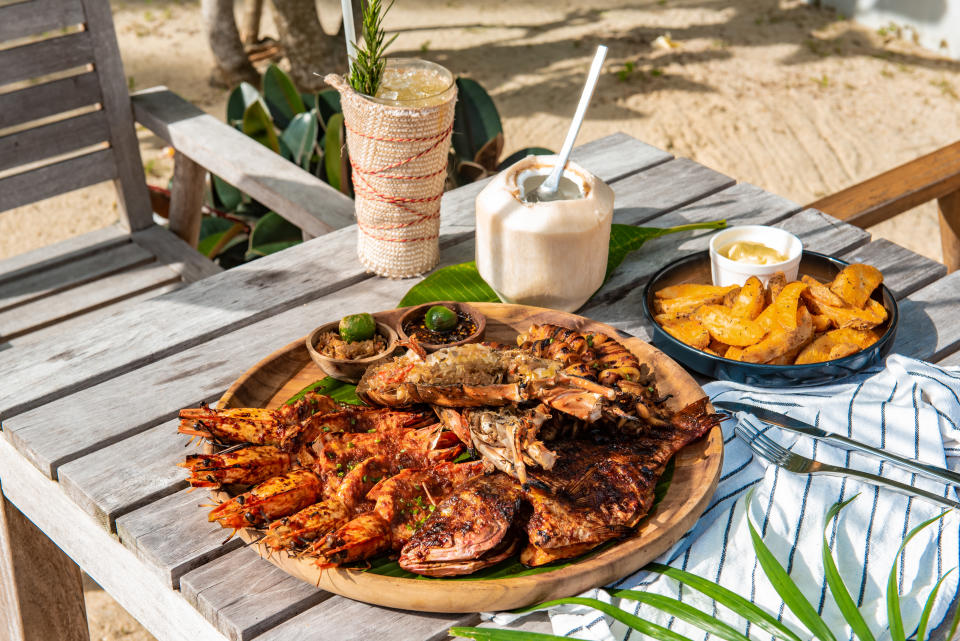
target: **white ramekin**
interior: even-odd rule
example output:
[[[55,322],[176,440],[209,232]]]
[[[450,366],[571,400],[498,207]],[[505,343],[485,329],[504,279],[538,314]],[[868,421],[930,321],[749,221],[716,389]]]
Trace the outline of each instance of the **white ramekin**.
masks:
[[[755,225],[747,225],[728,228],[713,235],[710,241],[709,248],[713,285],[718,286],[743,285],[750,276],[757,276],[765,285],[774,272],[783,272],[788,282],[796,280],[803,247],[801,240],[785,230],[774,227]],[[786,256],[787,260],[774,264],[760,265],[737,262],[722,256],[718,251],[738,241],[746,241],[760,243],[777,251]]]

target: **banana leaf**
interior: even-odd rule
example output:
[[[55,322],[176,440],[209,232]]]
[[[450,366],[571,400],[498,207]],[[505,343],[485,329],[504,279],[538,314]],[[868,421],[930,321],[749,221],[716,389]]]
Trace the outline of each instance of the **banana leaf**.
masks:
[[[416,305],[437,300],[449,300],[463,302],[502,302],[489,285],[481,278],[474,261],[445,267],[436,270],[419,283],[413,286],[402,298],[398,306],[403,307]],[[727,225],[723,219],[719,221],[689,224],[670,228],[651,228],[617,224],[612,225],[605,282],[630,252],[637,250],[648,240],[674,233],[702,229],[721,229]]]
[[[305,170],[309,170],[311,159],[317,139],[318,124],[315,110],[296,114],[292,119],[281,136],[281,142],[285,144],[290,151],[291,160]]]
[[[295,116],[308,110],[289,76],[274,64],[270,64],[263,77],[263,96],[277,125],[281,129],[286,129]]]

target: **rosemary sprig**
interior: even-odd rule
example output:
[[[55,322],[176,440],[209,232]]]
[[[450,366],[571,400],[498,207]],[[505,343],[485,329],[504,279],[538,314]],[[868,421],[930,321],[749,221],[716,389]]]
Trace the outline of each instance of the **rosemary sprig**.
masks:
[[[383,10],[380,0],[360,0],[363,2],[362,21],[363,48],[356,46],[356,56],[352,63],[349,79],[350,84],[354,90],[366,95],[375,96],[381,82],[386,62],[383,56],[386,50],[393,42],[399,34],[395,34],[384,44],[386,34],[382,27],[383,18],[393,5],[393,1]]]

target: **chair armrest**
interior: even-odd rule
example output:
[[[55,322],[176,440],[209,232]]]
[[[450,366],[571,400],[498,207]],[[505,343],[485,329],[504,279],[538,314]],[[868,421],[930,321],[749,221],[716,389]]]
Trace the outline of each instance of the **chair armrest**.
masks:
[[[318,236],[354,223],[354,204],[352,200],[323,181],[233,128],[201,110],[164,87],[154,87],[131,95],[135,120],[171,145],[174,149],[276,212],[312,236]]]
[[[807,205],[862,228],[871,226],[933,199],[939,199],[960,189],[960,143],[959,141],[853,186]]]

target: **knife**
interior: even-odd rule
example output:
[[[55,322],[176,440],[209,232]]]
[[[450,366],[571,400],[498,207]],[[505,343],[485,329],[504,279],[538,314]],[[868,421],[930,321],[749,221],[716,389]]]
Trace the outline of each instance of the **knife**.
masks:
[[[901,466],[923,476],[951,485],[960,486],[960,474],[941,467],[906,458],[857,441],[839,434],[831,433],[789,416],[763,408],[742,403],[727,401],[716,401],[712,403],[715,407],[733,412],[743,411],[752,414],[761,420],[787,430],[803,434],[819,440],[838,445],[844,449],[861,451]]]

